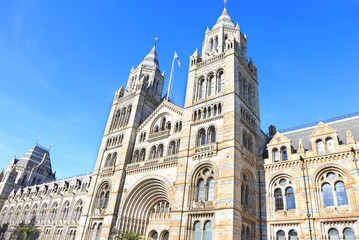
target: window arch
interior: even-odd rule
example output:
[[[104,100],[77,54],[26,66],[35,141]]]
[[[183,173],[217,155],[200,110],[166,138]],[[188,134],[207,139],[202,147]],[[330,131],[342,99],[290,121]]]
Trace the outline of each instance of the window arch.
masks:
[[[212,75],[210,75],[208,79],[208,96],[210,96],[214,94],[215,90],[215,83],[214,76]]]
[[[161,128],[161,131],[164,131],[165,130],[166,122],[166,117],[163,117],[161,120],[161,126],[160,124]]]
[[[63,206],[62,216],[61,220],[64,221],[66,221],[69,211],[69,202],[65,202],[65,204]]]
[[[76,221],[78,221],[80,218],[82,213],[83,207],[83,203],[81,199],[76,205],[74,217],[73,219]]]
[[[224,90],[224,86],[225,80],[224,82],[225,78],[224,80],[224,74],[222,70],[218,72],[218,92],[222,92]]]
[[[216,141],[216,132],[215,127],[211,126],[208,130],[208,142],[211,143],[215,143]]]
[[[204,228],[204,240],[212,240],[212,223],[211,221],[207,221],[206,223],[205,221]]]
[[[149,235],[149,240],[158,240],[158,233],[156,231],[152,231]]]
[[[202,240],[202,234],[201,227],[201,223],[202,222],[198,221],[196,223],[195,221],[194,228],[194,240]]]
[[[353,229],[349,228],[345,228],[343,232],[344,238],[346,240],[355,240],[355,235]]]
[[[275,188],[274,193],[274,198],[275,210],[287,210],[296,209],[295,196],[295,194],[292,181],[289,179],[283,177],[276,180],[273,184]]]
[[[295,202],[294,191],[292,187],[288,187],[285,192],[287,207],[287,209],[295,209],[296,207]]]
[[[198,171],[196,175],[195,174],[194,182],[195,196],[194,200],[197,202],[206,201],[213,201],[215,197],[215,184],[214,173],[212,169],[207,167]]]
[[[283,230],[279,230],[276,235],[276,239],[279,240],[286,240],[285,237],[285,232]]]
[[[201,129],[198,133],[198,140],[197,144],[198,146],[205,145],[206,143],[206,133],[205,129]]]
[[[100,223],[98,227],[95,240],[100,240],[102,229],[102,223]]]
[[[339,233],[337,229],[333,229],[333,228],[328,231],[329,239],[332,240],[340,240],[339,235]]]
[[[324,207],[338,206],[347,205],[349,204],[348,200],[347,193],[343,177],[340,173],[334,171],[324,172],[320,178],[319,183],[321,187],[322,197]]]
[[[110,187],[108,183],[104,183],[99,190],[97,195],[98,201],[97,208],[100,209],[106,209],[108,204],[110,191]]]
[[[169,232],[168,231],[164,231],[162,234],[162,240],[169,240]]]
[[[158,147],[157,157],[163,157],[164,149],[163,143],[162,145],[161,143]]]
[[[105,163],[105,167],[111,166],[112,157],[111,152],[109,155],[108,153]]]
[[[150,151],[150,154],[149,159],[155,159],[157,154],[157,151],[156,146],[153,146]]]
[[[290,230],[289,233],[289,240],[298,240],[298,234],[296,230]]]
[[[56,203],[55,202],[52,206],[51,214],[50,221],[54,221],[56,217],[58,204]]]
[[[139,152],[137,149],[134,153],[132,161],[134,163],[139,161]]]
[[[317,154],[319,155],[323,155],[325,154],[323,141],[320,139],[316,141]]]
[[[147,151],[143,148],[140,153],[140,157],[139,160],[141,161],[145,161],[146,152]]]
[[[168,155],[172,155],[176,154],[176,142],[175,141],[171,141],[169,145],[169,150],[168,148],[169,152],[168,150]]]

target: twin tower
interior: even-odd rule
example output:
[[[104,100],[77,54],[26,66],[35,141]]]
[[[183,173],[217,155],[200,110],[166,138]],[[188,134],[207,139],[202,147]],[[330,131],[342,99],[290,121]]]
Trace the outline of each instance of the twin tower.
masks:
[[[86,214],[80,223],[79,239],[90,239],[100,231],[101,239],[113,238],[117,231],[126,231],[137,232],[150,239],[192,239],[196,240],[209,239],[240,239],[241,234],[249,239],[259,239],[261,234],[265,234],[262,230],[261,217],[266,209],[261,209],[259,179],[263,175],[258,169],[263,165],[261,152],[265,143],[265,137],[260,128],[257,69],[252,61],[248,61],[246,37],[232,21],[225,8],[213,28],[206,31],[201,54],[196,50],[190,58],[185,107],[181,108],[162,98],[165,75],[161,73],[155,45],[138,67],[132,69],[125,88],[121,88],[116,92],[98,156],[86,202]]]

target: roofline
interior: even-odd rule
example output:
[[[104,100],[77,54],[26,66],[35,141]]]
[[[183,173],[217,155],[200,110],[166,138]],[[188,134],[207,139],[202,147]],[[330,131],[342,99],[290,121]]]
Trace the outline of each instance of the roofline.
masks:
[[[309,128],[314,127],[320,123],[321,122],[326,123],[330,123],[342,120],[346,120],[352,118],[357,117],[359,116],[359,112],[355,112],[349,114],[343,115],[336,117],[334,117],[323,120],[310,123],[284,129],[283,129],[276,132],[284,133],[293,132],[299,130],[303,130]]]

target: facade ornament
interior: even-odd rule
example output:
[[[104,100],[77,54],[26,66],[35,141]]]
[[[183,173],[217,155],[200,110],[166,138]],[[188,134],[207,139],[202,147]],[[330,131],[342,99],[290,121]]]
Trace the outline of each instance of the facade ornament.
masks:
[[[346,131],[347,143],[353,143],[354,142],[354,138],[350,130],[350,129],[347,128]]]

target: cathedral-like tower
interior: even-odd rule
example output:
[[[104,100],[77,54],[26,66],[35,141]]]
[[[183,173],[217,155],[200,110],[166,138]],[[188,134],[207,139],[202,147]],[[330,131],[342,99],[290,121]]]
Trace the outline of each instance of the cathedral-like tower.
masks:
[[[176,191],[171,226],[171,239],[199,239],[199,235],[213,234],[213,239],[239,239],[248,235],[252,239],[260,239],[260,221],[258,171],[261,162],[261,151],[265,137],[260,128],[257,69],[252,61],[247,62],[247,40],[240,30],[239,25],[235,25],[231,19],[225,7],[217,22],[211,30],[207,28],[202,48],[202,56],[197,50],[190,58],[190,64],[183,120],[184,124],[181,136],[181,143],[175,187]]]
[[[160,103],[164,80],[164,74],[161,74],[156,52],[156,43],[150,52],[139,65],[136,69],[132,68],[127,82],[126,89],[122,87],[116,92],[100,148],[91,183],[87,198],[90,200],[86,202],[84,211],[85,216],[81,218],[80,225],[80,230],[77,234],[77,239],[88,239],[95,233],[101,233],[101,239],[108,239],[116,221],[122,196],[123,185],[125,177],[124,170],[131,157],[136,134],[136,129]]]

